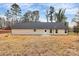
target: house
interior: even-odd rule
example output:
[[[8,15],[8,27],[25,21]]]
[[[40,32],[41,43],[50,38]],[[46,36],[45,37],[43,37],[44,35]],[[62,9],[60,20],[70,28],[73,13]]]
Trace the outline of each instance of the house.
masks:
[[[68,33],[68,28],[64,23],[52,22],[53,23],[49,22],[28,22],[26,23],[17,23],[11,26],[12,30],[12,34],[50,34],[54,35],[63,34],[67,35]]]

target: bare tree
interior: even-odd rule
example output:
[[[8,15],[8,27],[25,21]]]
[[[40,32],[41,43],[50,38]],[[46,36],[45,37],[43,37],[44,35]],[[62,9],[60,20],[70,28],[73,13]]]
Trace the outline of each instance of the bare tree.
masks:
[[[57,22],[65,22],[67,18],[65,15],[65,9],[59,9],[58,14],[56,11],[55,16],[56,16]]]
[[[50,8],[46,10],[46,14],[47,22],[49,21],[53,22],[55,19],[54,20],[55,16],[54,15],[55,11],[54,7],[50,6]]]
[[[74,33],[75,31],[78,35],[79,31],[79,10],[78,10],[75,16],[72,20],[73,21],[78,25],[74,26]]]
[[[23,22],[27,22],[32,21],[32,12],[31,11],[27,11],[23,16]]]
[[[55,10],[54,11],[54,7],[50,6],[49,10],[50,8],[49,13],[50,20],[52,23],[53,19],[53,16],[52,16]]]
[[[5,12],[6,20],[7,18],[6,23],[6,27],[10,27],[11,25],[11,16],[12,18],[10,11],[8,10]]]
[[[37,10],[35,11],[33,11],[32,15],[32,19],[34,22],[38,22],[39,20],[39,11]]]
[[[47,8],[46,12],[46,16],[47,20],[48,23],[49,15],[49,10]]]
[[[33,11],[27,11],[23,16],[23,22],[35,22],[39,21],[39,11],[36,10],[36,11],[31,12]]]
[[[5,28],[6,27],[6,23],[4,17],[0,17],[0,26],[1,28]]]

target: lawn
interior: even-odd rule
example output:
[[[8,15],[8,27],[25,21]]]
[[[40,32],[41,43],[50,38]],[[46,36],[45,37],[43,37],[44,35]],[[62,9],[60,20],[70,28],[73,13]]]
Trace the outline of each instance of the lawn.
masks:
[[[7,56],[60,56],[64,55],[62,56],[67,55],[69,56],[74,55],[79,55],[79,36],[75,35],[67,35],[59,36],[61,35],[56,36],[44,35],[36,36],[30,35],[32,36],[26,35],[11,35],[10,33],[6,33],[4,34],[0,34],[0,55]]]

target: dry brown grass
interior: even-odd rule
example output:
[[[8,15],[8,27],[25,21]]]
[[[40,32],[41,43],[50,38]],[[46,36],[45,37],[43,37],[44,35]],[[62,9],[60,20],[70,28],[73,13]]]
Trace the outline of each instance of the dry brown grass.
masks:
[[[0,34],[0,55],[4,55],[3,56],[5,55],[10,56],[8,55],[13,56],[11,55],[15,56],[19,56],[17,55],[22,56],[20,55],[25,56],[30,55],[35,56],[39,55],[37,56],[49,56],[60,55],[58,56],[65,55],[70,55],[68,56],[73,55],[79,55],[79,36],[75,35],[71,35],[63,36],[65,35],[61,36],[31,36],[27,35],[29,36],[25,35],[20,36],[22,35],[12,35],[8,33],[4,34]]]

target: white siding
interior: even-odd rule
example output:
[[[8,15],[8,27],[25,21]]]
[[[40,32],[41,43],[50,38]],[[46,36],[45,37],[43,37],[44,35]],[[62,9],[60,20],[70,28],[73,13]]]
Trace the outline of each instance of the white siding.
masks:
[[[34,32],[34,31],[30,29],[24,30],[26,29],[12,29],[12,34],[30,34]]]
[[[65,34],[69,34],[64,32],[66,31],[63,29],[57,29],[57,33],[56,34],[56,29],[54,29],[54,34],[57,35],[62,34],[60,35]]]
[[[38,34],[49,34],[49,30],[46,29],[37,29],[36,32]],[[46,30],[46,32],[44,31]]]
[[[34,32],[34,29],[12,29],[12,34],[49,34],[49,30],[46,30],[46,33],[45,30],[46,29],[36,29],[36,32]]]
[[[68,34],[64,32],[66,31],[63,29],[58,29],[58,33],[57,34],[55,29],[51,31],[53,32],[51,33],[50,33],[50,29],[37,29],[36,30],[34,33],[34,29],[12,29],[12,34],[51,34],[57,35],[62,34]],[[46,32],[44,31],[46,30]]]

